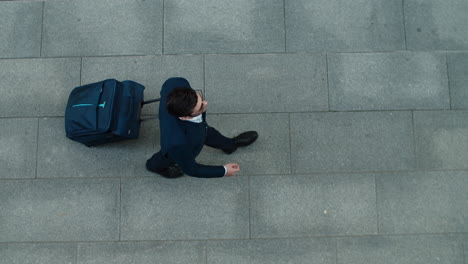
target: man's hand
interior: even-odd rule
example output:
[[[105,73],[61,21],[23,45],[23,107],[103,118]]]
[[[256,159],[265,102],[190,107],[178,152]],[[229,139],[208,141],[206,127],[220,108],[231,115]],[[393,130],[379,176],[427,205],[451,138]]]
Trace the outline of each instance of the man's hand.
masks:
[[[223,166],[225,166],[227,170],[225,177],[226,176],[234,176],[240,169],[239,165],[236,163],[230,163]]]

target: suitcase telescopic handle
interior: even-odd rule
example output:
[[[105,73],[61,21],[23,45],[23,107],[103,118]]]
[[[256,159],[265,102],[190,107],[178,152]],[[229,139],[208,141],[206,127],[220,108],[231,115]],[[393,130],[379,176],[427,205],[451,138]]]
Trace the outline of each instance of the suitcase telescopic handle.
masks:
[[[142,106],[146,104],[148,104],[160,101],[160,98],[156,98],[158,99],[147,100],[149,101],[144,101],[142,102]]]
[[[138,116],[140,117],[139,119],[140,122],[149,121],[147,120],[157,119],[157,117],[153,117],[145,118],[144,119],[139,116],[141,116],[141,109],[144,105],[160,101],[160,98],[156,98],[158,99],[152,99],[147,101],[143,101],[141,104],[141,108],[139,110]]]

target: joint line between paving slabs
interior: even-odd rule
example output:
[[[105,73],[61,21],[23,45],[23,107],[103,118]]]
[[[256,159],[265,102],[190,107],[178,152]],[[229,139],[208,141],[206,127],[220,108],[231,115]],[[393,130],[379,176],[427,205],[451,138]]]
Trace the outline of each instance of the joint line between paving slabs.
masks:
[[[402,8],[403,24],[404,35],[405,45],[405,50],[408,50],[407,43],[407,38],[406,27],[405,10],[405,0],[402,0]]]
[[[207,96],[206,89],[206,55],[202,55],[202,60],[203,76],[203,93],[206,101]]]
[[[206,240],[204,244],[204,250],[205,260],[205,264],[208,264],[208,252],[207,254],[208,249],[207,251],[208,245],[208,240]]]
[[[119,240],[117,241],[121,241],[121,232],[122,214],[122,179],[120,176],[119,183],[119,209],[120,207],[119,214],[119,223],[118,227],[119,231]]]
[[[335,242],[335,263],[338,264],[338,238],[336,237],[333,238]]]
[[[75,264],[79,263],[78,262],[78,249],[79,245],[77,242],[75,245]]]
[[[464,252],[468,252],[467,250],[462,250],[463,260],[465,261],[462,263],[467,263],[466,258],[466,253]],[[464,239],[462,243],[464,248],[468,248],[468,245],[465,243],[468,243],[468,239]],[[467,235],[467,233],[464,234]]]
[[[288,113],[288,118],[289,134],[288,132],[289,140],[289,170],[289,174],[294,174],[293,168],[292,165],[292,147],[291,130],[291,113]]]
[[[248,198],[249,220],[249,240],[252,239],[251,230],[251,184],[250,186],[251,177],[252,176],[248,175]]]
[[[445,53],[446,68],[447,78],[448,91],[449,97],[449,105],[451,111],[452,109],[452,99],[450,83],[449,68],[448,59],[448,55],[446,51]]]
[[[328,111],[330,112],[331,107],[330,106],[330,97],[329,80],[329,75],[328,58],[328,53],[325,53],[326,72],[327,91],[328,107]]]
[[[283,12],[284,18],[283,16],[284,21],[283,25],[284,29],[284,52],[287,53],[287,41],[286,24],[286,5],[285,1],[287,0],[283,0]]]
[[[164,54],[164,40],[165,30],[164,32],[165,24],[165,2],[166,1],[162,0],[162,38],[161,42],[162,40],[162,45],[161,50],[163,56]]]
[[[160,240],[142,239],[118,241],[114,240],[63,240],[43,241],[39,240],[35,241],[10,241],[0,242],[0,245],[17,244],[68,244],[93,244],[116,243],[122,242],[123,243],[132,243],[155,242],[167,243],[172,242],[212,242],[235,241],[246,241],[246,238],[222,238],[214,239],[216,238],[203,239],[197,238],[199,239],[174,239]],[[297,239],[329,239],[352,238],[364,238],[387,237],[406,237],[439,236],[459,236],[468,235],[468,232],[457,232],[452,232],[419,233],[393,233],[371,234],[351,235],[353,234],[325,235],[299,236],[257,237],[252,240],[258,240],[263,241]],[[25,181],[30,179],[21,179]]]
[[[413,142],[413,154],[415,169],[416,172],[418,168],[418,166],[417,152],[416,145],[417,145],[416,142],[415,128],[414,115],[414,111],[411,111],[412,123]]]
[[[43,1],[42,4],[42,14],[41,31],[41,35],[40,52],[39,57],[42,57],[43,38],[44,21],[45,5],[45,1]]]
[[[39,126],[40,118],[37,118],[37,122],[36,141],[36,152],[35,173],[35,179],[39,178],[38,177],[38,159],[39,139]]]
[[[376,210],[376,218],[377,230],[377,234],[380,234],[379,220],[378,199],[377,182],[377,173],[374,173],[375,192]]]
[[[83,57],[80,57],[80,78],[79,83],[80,81],[80,87],[82,84],[82,76],[83,62]]]

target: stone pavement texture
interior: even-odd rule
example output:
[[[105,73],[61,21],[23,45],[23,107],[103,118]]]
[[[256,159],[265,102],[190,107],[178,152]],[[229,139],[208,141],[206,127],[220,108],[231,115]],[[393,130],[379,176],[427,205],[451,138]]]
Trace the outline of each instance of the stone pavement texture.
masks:
[[[0,263],[73,263],[242,263],[381,263],[468,264],[468,0],[458,0],[84,0],[62,1],[1,1],[0,9]],[[256,143],[229,156],[206,146],[198,161],[207,164],[239,163],[242,169],[238,176],[218,179],[184,178],[169,180],[145,171],[145,160],[160,148],[158,120],[142,123],[140,139],[90,148],[66,139],[64,131],[64,111],[69,93],[76,86],[109,78],[136,80],[146,86],[145,98],[157,98],[162,83],[171,76],[187,77],[193,87],[203,90],[209,103],[208,122],[229,137],[247,130],[257,130],[261,136]],[[143,109],[144,116],[156,116],[155,105]]]

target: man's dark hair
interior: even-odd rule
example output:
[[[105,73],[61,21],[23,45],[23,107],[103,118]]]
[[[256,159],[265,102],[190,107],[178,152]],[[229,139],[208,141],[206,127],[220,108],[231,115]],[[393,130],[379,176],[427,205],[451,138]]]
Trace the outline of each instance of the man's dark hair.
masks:
[[[197,103],[198,99],[197,93],[192,88],[182,87],[177,87],[172,90],[168,95],[166,105],[167,110],[169,114],[179,117],[190,116]]]

